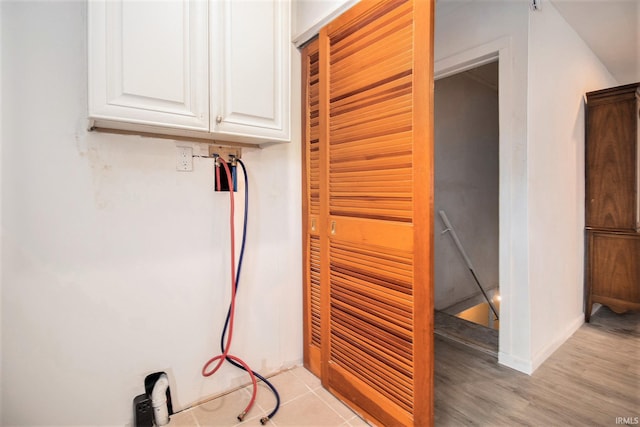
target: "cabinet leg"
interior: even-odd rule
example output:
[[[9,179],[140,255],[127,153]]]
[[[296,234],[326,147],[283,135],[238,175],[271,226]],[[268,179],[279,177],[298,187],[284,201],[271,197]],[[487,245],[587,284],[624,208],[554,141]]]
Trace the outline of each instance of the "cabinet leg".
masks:
[[[588,298],[585,309],[585,322],[588,323],[590,322],[591,313],[592,309],[592,305],[591,298]]]

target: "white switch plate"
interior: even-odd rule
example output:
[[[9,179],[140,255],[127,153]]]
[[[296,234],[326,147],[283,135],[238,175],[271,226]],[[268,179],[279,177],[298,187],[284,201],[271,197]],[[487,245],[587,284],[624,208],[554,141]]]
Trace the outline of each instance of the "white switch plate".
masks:
[[[193,147],[182,147],[178,146],[176,153],[176,171],[193,171]]]

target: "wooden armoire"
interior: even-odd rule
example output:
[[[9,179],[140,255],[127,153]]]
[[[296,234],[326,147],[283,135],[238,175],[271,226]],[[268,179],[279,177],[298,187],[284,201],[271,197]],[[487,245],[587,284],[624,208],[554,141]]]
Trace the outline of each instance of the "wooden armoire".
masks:
[[[322,385],[367,419],[378,425],[428,426],[433,424],[433,0],[365,0],[357,4],[321,30],[319,37],[303,47],[303,144],[304,356],[305,366],[321,378]]]
[[[586,128],[586,181],[585,214],[587,241],[586,295],[585,320],[589,322],[593,303],[601,303],[619,314],[628,310],[640,310],[640,151],[638,146],[640,138],[640,84],[636,83],[587,93]]]

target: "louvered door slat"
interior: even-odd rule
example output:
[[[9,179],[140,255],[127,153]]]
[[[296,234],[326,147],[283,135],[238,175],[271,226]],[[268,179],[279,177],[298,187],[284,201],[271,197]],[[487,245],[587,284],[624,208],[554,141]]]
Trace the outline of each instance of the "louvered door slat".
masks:
[[[404,95],[411,92],[411,83],[412,81],[410,73],[400,78],[389,79],[387,82],[377,85],[377,91],[373,93],[369,91],[363,91],[338,98],[332,99],[332,111],[334,115],[340,114],[351,111],[355,109],[365,107],[372,104],[383,102],[387,100],[392,99],[400,95]]]
[[[411,388],[410,374],[412,367],[410,351],[406,352],[406,357],[402,358],[398,358],[394,352],[390,351],[391,346],[400,340],[396,339],[394,335],[389,335],[385,338],[375,335],[366,334],[366,329],[358,326],[358,322],[363,322],[351,313],[348,318],[340,315],[340,311],[336,309],[337,313],[332,319],[334,329],[340,325],[344,333],[349,335],[349,339],[353,342],[365,343],[370,348],[375,349],[375,352],[381,354],[379,361],[384,364],[392,367],[396,370],[402,372],[402,377],[400,380],[408,390]],[[353,339],[353,331],[359,330],[362,334]],[[334,348],[334,354],[337,354]],[[335,329],[331,332],[335,333]],[[353,353],[358,355],[358,352]]]
[[[384,360],[363,352],[354,352],[354,343],[362,347],[362,342],[355,341],[351,337],[353,334],[350,329],[344,331],[334,324],[331,325],[334,329],[332,334],[334,350],[331,356],[335,360],[341,363],[342,367],[352,374],[369,383],[374,390],[410,412],[412,404],[411,381],[409,374],[404,376],[392,375],[387,363]],[[402,387],[403,381],[406,386]]]
[[[410,396],[412,387],[411,376],[412,366],[407,361],[393,358],[388,350],[389,346],[388,342],[372,339],[364,333],[356,338],[352,338],[354,328],[358,329],[356,324],[345,321],[338,313],[333,320],[332,327],[332,335],[337,337],[338,344],[333,350],[333,357],[343,357],[347,356],[354,359],[346,363],[348,369],[360,372],[361,368],[369,369],[373,364],[376,368],[374,374],[385,380],[386,387],[390,387],[395,391],[389,395],[402,394],[404,398]],[[353,345],[348,345],[355,342],[359,347],[369,350],[364,352],[357,352],[353,350]],[[359,366],[361,360],[366,360],[370,365]],[[390,364],[393,370],[387,369]]]
[[[311,299],[310,303],[311,331],[311,338],[310,343],[319,349],[321,345],[321,341],[320,296],[320,244],[318,236],[310,236],[310,264],[309,281],[308,285]]]
[[[331,63],[341,61],[353,59],[351,52],[355,50],[372,49],[378,48],[393,49],[392,45],[383,41],[395,35],[403,26],[412,25],[412,5],[400,0],[394,2],[390,2],[385,6],[386,10],[380,8],[360,20],[359,27],[349,26],[339,28],[335,25],[331,25],[336,29],[332,33],[332,56],[328,59]],[[394,44],[395,46],[399,46],[398,42]]]
[[[347,133],[346,131],[357,131],[363,127],[369,127],[372,122],[384,127],[385,121],[401,122],[411,118],[411,100],[406,95],[404,99],[397,101],[392,99],[371,103],[365,106],[357,107],[358,109],[335,115],[335,119],[332,122],[331,130],[338,139],[341,135],[349,136],[351,132]],[[405,127],[408,124],[403,123]]]
[[[322,258],[321,293],[323,384],[378,425],[428,425],[433,423],[432,371],[433,367],[432,314],[432,153],[431,90],[433,7],[432,1],[390,0],[363,0],[320,32],[320,142],[320,165],[327,168],[320,175],[320,203],[323,228],[320,235]]]

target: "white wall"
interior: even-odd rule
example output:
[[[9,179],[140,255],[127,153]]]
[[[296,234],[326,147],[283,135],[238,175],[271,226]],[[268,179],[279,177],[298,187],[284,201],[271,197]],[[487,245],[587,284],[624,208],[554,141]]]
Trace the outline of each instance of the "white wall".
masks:
[[[440,1],[436,6],[435,47],[436,75],[446,73],[448,69],[460,67],[464,61],[493,53],[500,56],[499,74],[500,110],[500,191],[500,262],[501,310],[499,359],[501,363],[523,371],[528,371],[530,367],[530,333],[531,323],[529,289],[527,169],[527,48],[528,2],[491,1],[473,2]]]
[[[435,296],[434,301],[436,310],[441,310],[473,296],[480,292],[464,260],[453,241],[450,233],[441,233],[446,228],[437,212],[444,210],[455,229],[481,283],[486,290],[498,287],[498,204],[498,101],[497,84],[493,87],[474,78],[467,71],[435,81],[434,99],[435,211],[434,256]],[[497,83],[498,64],[494,62],[483,66],[479,69],[493,77]]]
[[[292,31],[292,39],[296,46],[300,46],[313,37],[319,32],[320,28],[334,19],[346,10],[355,4],[360,0],[294,0],[294,7]]]
[[[584,243],[584,94],[589,91],[615,86],[616,82],[592,52],[565,21],[550,2],[546,2],[541,11],[529,14],[529,54],[528,111],[529,205],[531,307],[532,322],[531,337],[533,370],[538,366],[583,323]]]
[[[582,102],[584,92],[616,85],[616,81],[548,1],[540,12],[529,11],[527,2],[494,1],[461,3],[444,1],[437,6],[445,11],[436,17],[436,73],[445,72],[455,64],[454,58],[468,58],[473,52],[486,52],[488,46],[507,46],[500,51],[500,275],[501,295],[500,362],[530,374],[581,325],[583,304],[584,150],[584,109]],[[509,61],[502,61],[504,51]]]
[[[2,156],[2,421],[3,425],[124,425],[132,422],[132,397],[142,393],[145,374],[163,370],[169,373],[175,410],[248,381],[241,371],[228,367],[208,379],[200,375],[203,363],[218,352],[219,335],[227,308],[229,293],[228,195],[212,192],[212,161],[196,158],[194,172],[175,172],[175,142],[86,132],[86,2],[2,2],[3,151]],[[251,193],[248,243],[243,269],[233,353],[245,359],[255,369],[267,374],[302,361],[300,219],[300,143],[296,141],[262,150],[244,150],[243,159],[248,167]],[[293,112],[299,112],[299,77],[293,79]],[[299,76],[299,57],[293,55],[293,76]],[[294,127],[292,134],[297,137],[301,131]]]

